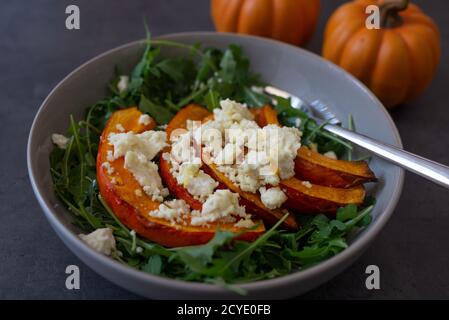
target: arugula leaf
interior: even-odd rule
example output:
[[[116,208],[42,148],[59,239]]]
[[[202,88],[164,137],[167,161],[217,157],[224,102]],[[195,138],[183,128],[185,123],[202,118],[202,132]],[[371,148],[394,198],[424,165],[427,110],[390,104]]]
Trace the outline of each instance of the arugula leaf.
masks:
[[[176,255],[187,265],[189,265],[192,270],[201,271],[206,265],[212,261],[213,256],[218,248],[229,242],[231,240],[237,235],[233,233],[226,231],[217,230],[214,236],[207,244],[198,246],[193,246],[181,248],[176,251]]]
[[[149,273],[157,275],[161,274],[163,262],[161,256],[157,255],[152,255],[154,256],[150,256],[147,263],[142,267],[142,270]]]
[[[143,95],[142,94],[139,105],[139,109],[143,112],[148,114],[160,125],[167,124],[174,115],[174,113],[164,106],[158,105],[154,103],[148,99]]]

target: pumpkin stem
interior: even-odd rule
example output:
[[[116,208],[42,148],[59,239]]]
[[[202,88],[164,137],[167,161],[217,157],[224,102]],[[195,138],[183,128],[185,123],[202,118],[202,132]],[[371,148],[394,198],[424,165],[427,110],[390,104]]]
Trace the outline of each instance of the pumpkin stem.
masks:
[[[380,19],[382,28],[393,28],[398,26],[402,24],[402,19],[398,13],[408,8],[409,0],[387,0],[380,6]]]

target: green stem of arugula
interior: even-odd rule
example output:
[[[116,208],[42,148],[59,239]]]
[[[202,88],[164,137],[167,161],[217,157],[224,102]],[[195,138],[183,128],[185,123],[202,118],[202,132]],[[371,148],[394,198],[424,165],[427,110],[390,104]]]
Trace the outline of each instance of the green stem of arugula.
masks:
[[[180,108],[186,105],[196,98],[200,95],[204,93],[208,88],[206,87],[204,87],[194,92],[183,99],[179,102],[177,103],[176,107],[179,108]]]
[[[339,138],[324,130],[320,131],[319,130],[316,134],[329,139],[338,143],[342,145],[346,148],[350,150],[353,150],[353,146],[347,142]]]
[[[317,133],[321,131],[324,127],[325,126],[330,123],[328,122],[331,120],[328,120],[326,121],[312,129],[312,130],[308,135],[304,142],[304,144],[308,145],[309,143],[313,141]]]
[[[237,262],[241,259],[248,254],[249,254],[255,249],[262,243],[271,237],[272,233],[277,229],[288,216],[291,213],[286,213],[274,226],[261,236],[244,250],[242,251],[237,255],[232,258],[219,272],[220,274],[222,273],[233,264]]]
[[[96,106],[97,105],[93,105],[89,110],[86,116],[86,122],[85,120],[86,126],[86,138],[88,150],[89,154],[92,154],[91,140],[90,137],[90,123],[91,115]]]
[[[374,205],[370,205],[362,210],[359,214],[358,216],[353,219],[346,222],[344,223],[348,226],[352,227],[356,225],[359,222],[366,216],[371,212],[374,207]]]
[[[72,135],[70,138],[63,156],[62,174],[64,178],[64,184],[65,188],[68,188],[70,183],[69,174],[69,165],[68,163],[71,155],[73,144],[74,139]]]
[[[152,44],[169,46],[181,48],[190,50],[198,55],[202,58],[205,58],[205,54],[200,50],[193,46],[174,42],[167,40],[146,40],[147,43]],[[210,60],[211,59],[206,59],[206,60],[208,64],[215,72],[219,70],[218,69]]]
[[[84,155],[81,148],[79,133],[79,128],[76,124],[74,120],[73,115],[70,115],[70,126],[76,146],[78,153],[79,160],[80,164],[80,194],[84,193],[83,183],[84,177]]]

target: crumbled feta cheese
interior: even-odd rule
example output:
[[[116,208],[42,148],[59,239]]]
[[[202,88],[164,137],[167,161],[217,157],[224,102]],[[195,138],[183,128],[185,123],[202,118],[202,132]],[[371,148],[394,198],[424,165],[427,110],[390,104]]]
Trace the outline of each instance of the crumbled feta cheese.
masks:
[[[302,181],[302,185],[303,185],[308,188],[312,188],[312,184],[308,181]]]
[[[253,120],[254,118],[253,114],[248,110],[247,106],[228,99],[220,101],[221,108],[214,109],[214,117],[215,121],[224,122],[238,122],[244,119]]]
[[[103,167],[108,171],[106,172],[110,175],[113,174],[115,170],[114,169],[109,162],[104,162],[102,163],[102,167]]]
[[[110,162],[114,161],[114,158],[112,150],[108,150],[107,153],[107,161]]]
[[[117,88],[120,93],[121,93],[126,90],[127,90],[129,83],[129,77],[125,75],[121,75],[117,84]]]
[[[183,185],[185,187],[188,185],[190,180],[196,176],[197,176],[200,170],[201,165],[199,164],[195,164],[187,162],[181,164],[179,168],[179,172],[176,177],[179,184]]]
[[[187,163],[200,164],[201,160],[198,155],[197,155],[193,146],[193,140],[191,132],[187,132],[176,137],[174,142],[172,142],[171,155],[172,160],[180,164],[187,162]]]
[[[208,196],[212,194],[219,183],[213,179],[207,174],[200,170],[197,175],[191,178],[186,185],[186,188],[188,192],[202,202],[206,200]]]
[[[323,155],[331,159],[333,159],[337,160],[337,156],[335,152],[333,151],[329,151],[323,154]]]
[[[240,206],[238,201],[239,195],[226,189],[221,189],[216,191],[208,197],[202,208],[201,214],[192,212],[191,225],[202,225],[218,221],[234,222],[236,217],[240,217],[245,219],[250,217],[245,211],[245,207]]]
[[[135,189],[134,192],[135,195],[139,197],[143,196],[143,194],[141,190],[139,189]]]
[[[138,123],[146,126],[146,125],[150,124],[151,120],[150,116],[146,114],[143,114],[139,117],[138,122]]]
[[[300,118],[296,118],[295,121],[295,125],[298,129],[301,125],[301,119]]]
[[[120,132],[124,132],[125,130],[125,129],[122,124],[118,123],[117,125],[116,123],[116,129],[120,131]]]
[[[66,149],[69,141],[69,138],[68,138],[61,134],[57,134],[55,133],[51,135],[52,141],[58,148],[62,149]]]
[[[81,233],[79,236],[86,244],[98,252],[110,256],[116,248],[116,244],[112,229],[108,228],[100,228],[87,235]]]
[[[158,172],[158,167],[153,161],[148,161],[146,157],[142,154],[132,151],[128,151],[125,156],[124,167],[130,171],[138,182],[143,188],[144,192],[150,196],[153,201],[163,201],[163,197],[167,196],[169,193],[167,188],[163,188],[162,182]]]
[[[166,138],[166,133],[162,131],[154,131],[150,130],[139,134],[136,134],[132,132],[120,133],[114,133],[110,134],[108,138],[109,144],[114,145],[114,151],[113,155],[114,159],[124,156],[127,152],[132,151],[144,155],[148,161],[152,160],[166,145],[167,147]]]
[[[175,199],[175,200],[168,201],[161,203],[158,209],[149,212],[149,215],[153,217],[167,220],[173,223],[178,223],[182,221],[182,216],[190,214],[190,208],[184,200]]]
[[[250,219],[241,219],[235,223],[234,226],[240,228],[247,228],[247,229],[251,228],[256,224]]]
[[[142,247],[138,246],[136,248],[136,253],[140,253],[139,254],[143,252],[144,251]]]
[[[254,128],[253,121],[244,120],[239,124],[235,123],[230,126],[227,143],[224,148],[220,150],[212,160],[217,165],[219,170],[224,173],[244,191],[255,193],[262,185],[270,184],[275,186],[279,184],[280,179],[286,179],[291,178],[294,174],[294,162],[297,152],[301,145],[301,133],[297,128],[281,127],[274,125],[268,125],[263,128]],[[243,156],[243,150],[247,150],[247,154]],[[207,150],[207,146],[203,149]]]
[[[279,187],[275,187],[267,189],[264,187],[260,187],[259,191],[261,195],[261,200],[264,205],[269,209],[273,209],[280,208],[285,201],[287,200],[287,196],[285,194]]]

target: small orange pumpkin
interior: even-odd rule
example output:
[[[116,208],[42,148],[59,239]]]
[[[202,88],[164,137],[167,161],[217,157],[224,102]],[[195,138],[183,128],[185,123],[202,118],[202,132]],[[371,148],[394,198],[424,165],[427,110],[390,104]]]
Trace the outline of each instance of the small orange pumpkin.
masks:
[[[429,85],[436,71],[440,57],[440,37],[438,29],[432,19],[423,13],[416,5],[410,4],[408,0],[357,0],[345,4],[338,8],[329,19],[325,31],[323,49],[323,56],[351,73],[368,86],[387,107],[396,106],[417,96]],[[367,5],[378,5],[380,10],[380,29],[368,29],[365,23],[368,16],[365,12]]]
[[[296,45],[304,45],[314,32],[319,13],[319,0],[212,0],[211,5],[211,13],[216,29],[221,32],[234,32],[269,37]]]

